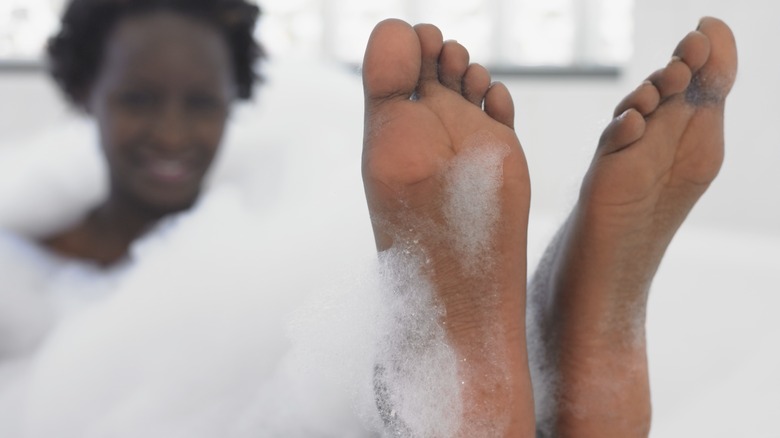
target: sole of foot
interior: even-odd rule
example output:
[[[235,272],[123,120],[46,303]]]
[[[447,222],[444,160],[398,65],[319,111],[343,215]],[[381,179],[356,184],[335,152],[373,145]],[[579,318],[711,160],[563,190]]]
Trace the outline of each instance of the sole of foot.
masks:
[[[526,236],[530,195],[530,184],[525,158],[513,128],[514,106],[506,86],[493,82],[486,68],[469,62],[468,51],[455,41],[443,41],[440,30],[431,25],[411,26],[399,20],[387,20],[377,25],[370,38],[362,67],[365,96],[365,128],[363,156],[364,187],[379,251],[402,247],[418,252],[442,310],[441,323],[460,362],[467,365],[462,368],[464,408],[463,424],[480,425],[504,423],[511,436],[533,436],[533,411],[525,345],[525,290]],[[482,436],[485,431],[463,429],[460,435]]]

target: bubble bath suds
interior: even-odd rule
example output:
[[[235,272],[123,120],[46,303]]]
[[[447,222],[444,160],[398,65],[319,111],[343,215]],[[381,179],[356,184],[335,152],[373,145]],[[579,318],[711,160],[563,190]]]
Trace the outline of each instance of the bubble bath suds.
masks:
[[[381,301],[382,316],[379,320],[379,334],[376,361],[375,389],[377,393],[377,405],[385,427],[393,436],[420,437],[455,436],[460,426],[462,411],[456,354],[447,342],[445,331],[440,322],[444,310],[437,304],[433,287],[423,274],[424,255],[411,249],[394,247],[380,255]]]
[[[447,193],[444,209],[445,217],[448,223],[448,235],[462,255],[461,261],[466,269],[473,270],[490,259],[489,251],[492,234],[500,214],[499,191],[502,185],[502,170],[504,158],[509,154],[508,146],[497,141],[492,134],[480,132],[467,139],[465,147],[451,163],[445,176]]]

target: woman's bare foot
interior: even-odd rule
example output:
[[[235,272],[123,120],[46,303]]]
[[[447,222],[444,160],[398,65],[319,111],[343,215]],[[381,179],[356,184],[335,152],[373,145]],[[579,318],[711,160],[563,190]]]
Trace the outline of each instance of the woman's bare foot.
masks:
[[[681,40],[669,65],[656,72],[618,105],[613,122],[606,128],[581,189],[579,202],[546,257],[547,271],[542,270],[535,276],[533,298],[541,343],[547,350],[534,368],[535,385],[538,376],[553,377],[557,390],[542,397],[540,424],[547,433],[562,437],[624,437],[647,436],[651,415],[644,328],[648,290],[668,244],[700,196],[716,176],[723,160],[723,123],[725,99],[736,77],[737,61],[735,41],[729,28],[718,19],[704,18],[698,29]]]
[[[507,89],[501,84],[491,85],[489,73],[480,65],[470,64],[467,50],[454,41],[443,42],[440,30],[430,24],[413,27],[399,20],[387,20],[376,26],[368,44],[363,69],[366,108],[363,169],[365,190],[379,251],[396,254],[417,266],[430,283],[441,312],[437,324],[442,327],[457,359],[463,411],[458,436],[533,436],[533,406],[526,352],[525,329],[526,235],[530,194],[529,178],[525,158],[513,129],[514,107]],[[393,409],[379,400],[380,408]]]

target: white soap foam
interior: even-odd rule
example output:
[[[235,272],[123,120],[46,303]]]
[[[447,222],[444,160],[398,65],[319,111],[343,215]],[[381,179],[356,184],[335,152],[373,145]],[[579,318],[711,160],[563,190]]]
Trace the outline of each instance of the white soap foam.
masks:
[[[379,330],[377,356],[376,389],[379,396],[378,404],[382,418],[391,436],[422,437],[454,436],[459,429],[462,415],[459,373],[455,351],[447,344],[446,333],[440,322],[444,311],[437,302],[432,285],[424,275],[425,256],[415,249],[396,246],[380,254],[380,276],[382,283],[382,314],[378,322]]]
[[[465,141],[465,149],[454,158],[446,174],[447,198],[443,209],[449,226],[449,237],[463,256],[461,260],[465,268],[473,270],[488,261],[492,234],[500,214],[499,190],[503,182],[503,161],[509,153],[509,146],[497,140],[494,135],[487,132],[478,132]]]

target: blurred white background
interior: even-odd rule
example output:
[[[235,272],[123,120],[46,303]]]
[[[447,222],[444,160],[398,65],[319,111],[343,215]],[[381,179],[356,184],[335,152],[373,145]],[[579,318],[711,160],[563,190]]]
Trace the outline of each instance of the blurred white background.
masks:
[[[281,193],[306,193],[324,198],[323,208],[342,208],[345,222],[368,223],[359,195],[359,161],[362,125],[361,87],[358,72],[344,64],[358,60],[372,23],[386,16],[404,14],[411,19],[441,24],[445,35],[471,47],[473,60],[495,65],[618,66],[618,76],[504,76],[496,78],[508,84],[517,105],[517,128],[530,164],[533,186],[529,257],[531,270],[552,233],[570,209],[600,133],[620,98],[652,71],[666,64],[677,42],[706,14],[722,18],[734,29],[740,52],[740,73],[727,107],[726,132],[727,157],[721,174],[697,206],[671,246],[654,284],[649,317],[650,354],[655,415],[653,437],[780,437],[774,416],[780,407],[780,320],[775,314],[780,305],[780,149],[776,121],[780,119],[780,61],[774,47],[780,39],[779,4],[768,0],[677,0],[629,1],[463,1],[371,2],[371,8],[359,1],[335,0],[268,1],[260,32],[272,55],[268,68],[269,80],[253,103],[242,106],[234,116],[234,125],[223,160],[223,172],[239,167],[273,175]],[[8,151],[54,142],[65,151],[73,141],[93,141],[82,117],[68,108],[42,70],[5,68],[0,74],[0,159],[15,156]],[[321,166],[325,181],[309,181],[297,167],[301,160]],[[359,228],[349,237],[367,248],[371,244],[368,227]],[[28,50],[11,55],[0,42],[0,57],[31,58]],[[525,13],[496,14],[494,9],[520,6]],[[328,191],[344,183],[358,188],[346,194]],[[603,4],[612,15],[589,16]],[[247,162],[246,157],[269,157],[269,162]],[[0,204],[0,215],[14,209],[14,205]],[[0,0],[0,18],[4,9],[12,0]],[[290,191],[285,184],[303,188]]]

